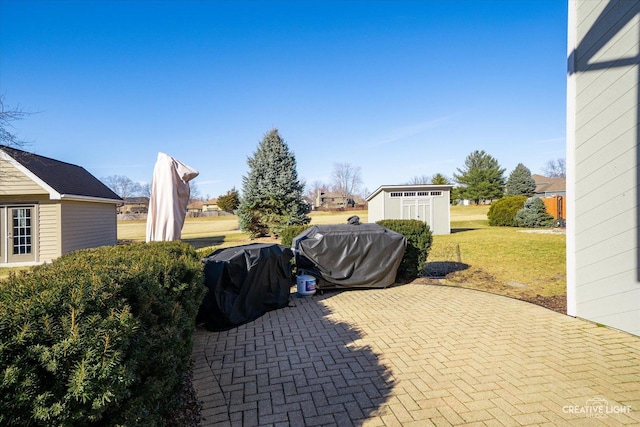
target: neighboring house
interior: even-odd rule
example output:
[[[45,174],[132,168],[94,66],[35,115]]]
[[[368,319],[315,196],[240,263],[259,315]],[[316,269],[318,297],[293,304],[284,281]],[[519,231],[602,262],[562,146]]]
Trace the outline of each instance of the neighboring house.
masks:
[[[209,200],[202,203],[202,212],[220,211],[220,209],[217,204],[217,199],[214,198]]]
[[[52,260],[64,254],[75,250],[106,245],[115,245],[117,241],[117,206],[123,202],[120,197],[82,167],[0,145],[0,266],[32,265]]]
[[[192,202],[187,205],[187,213],[191,216],[199,216],[199,214],[203,212],[203,202],[198,200]]]
[[[124,198],[123,205],[118,208],[118,213],[127,214],[144,214],[148,213],[149,201],[149,197],[133,197],[129,198]]]
[[[385,219],[416,219],[426,222],[435,235],[450,234],[450,192],[454,185],[382,185],[367,198],[368,206],[368,221],[372,223]]]
[[[341,209],[355,206],[355,202],[352,198],[347,198],[336,192],[318,190],[317,193],[316,199],[314,204],[315,208],[337,209]]]
[[[541,175],[533,174],[532,177],[536,185],[535,191],[535,195],[542,197],[562,196],[566,195],[566,178],[562,177],[546,177]]]
[[[223,213],[217,205],[217,199],[212,199],[205,201],[195,200],[188,204],[187,211],[190,216],[212,216],[219,215]]]
[[[639,130],[640,112],[638,101],[640,92],[639,78],[640,2],[624,0],[595,1],[589,0],[569,1],[568,43],[567,118],[567,279],[567,310],[569,315],[584,318],[640,336],[640,254],[638,250],[640,235],[640,209]]]

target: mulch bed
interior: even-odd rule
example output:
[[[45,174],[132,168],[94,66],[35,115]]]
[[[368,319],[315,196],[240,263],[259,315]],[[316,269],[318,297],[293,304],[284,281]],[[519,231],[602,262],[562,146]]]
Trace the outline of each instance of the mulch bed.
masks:
[[[522,298],[521,299],[531,303],[539,305],[562,314],[566,314],[567,312],[566,295],[549,296],[545,296],[537,295],[536,297]]]

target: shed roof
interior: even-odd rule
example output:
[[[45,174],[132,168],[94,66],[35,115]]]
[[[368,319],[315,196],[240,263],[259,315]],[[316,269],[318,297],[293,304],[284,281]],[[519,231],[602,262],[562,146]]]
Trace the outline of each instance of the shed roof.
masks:
[[[452,184],[412,184],[408,185],[382,185],[367,197],[365,201],[369,201],[372,199],[378,194],[383,191],[411,191],[434,190],[442,190],[449,191],[455,186]]]
[[[21,171],[48,191],[52,199],[72,199],[89,200],[105,202],[121,203],[122,199],[108,187],[82,167],[6,146],[0,146],[0,156],[6,159]]]

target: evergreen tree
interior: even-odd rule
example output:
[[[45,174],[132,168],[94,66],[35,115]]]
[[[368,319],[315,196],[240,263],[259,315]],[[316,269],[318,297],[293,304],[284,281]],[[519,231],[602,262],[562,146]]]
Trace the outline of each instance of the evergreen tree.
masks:
[[[529,197],[535,193],[536,184],[531,175],[531,171],[520,162],[508,177],[506,184],[507,195],[511,196],[518,195],[523,195]]]
[[[501,168],[497,160],[485,152],[477,150],[467,156],[463,170],[458,168],[458,174],[454,174],[454,180],[463,186],[460,190],[461,196],[467,199],[472,200],[478,205],[481,201],[497,199],[501,198],[504,194],[504,188],[505,182],[504,175],[505,169]]]
[[[240,203],[240,198],[238,190],[237,191],[235,187],[230,190],[224,195],[219,196],[217,199],[217,206],[222,210],[227,212],[231,212],[237,209]]]
[[[450,184],[449,178],[444,175],[440,173],[436,173],[431,177],[430,182],[432,184],[437,185],[441,185]]]
[[[303,193],[304,184],[298,180],[295,157],[279,134],[277,129],[271,129],[263,138],[256,151],[247,160],[249,171],[248,175],[243,177],[242,199],[238,209],[240,228],[254,237],[270,234],[279,235],[284,228],[293,225],[304,225],[310,223],[309,206],[304,202]]]
[[[514,219],[515,222],[518,227],[536,228],[545,227],[552,227],[555,223],[553,216],[546,211],[546,207],[543,201],[537,197],[532,197],[525,202],[524,208],[518,211]]]

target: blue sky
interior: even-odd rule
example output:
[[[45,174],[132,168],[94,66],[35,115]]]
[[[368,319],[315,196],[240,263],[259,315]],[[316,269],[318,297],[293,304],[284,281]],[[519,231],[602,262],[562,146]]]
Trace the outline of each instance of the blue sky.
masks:
[[[316,181],[329,182],[334,162],[345,162],[361,169],[364,186],[371,192],[381,185],[407,183],[412,177],[440,173],[451,177],[473,150],[484,150],[496,158],[508,175],[519,162],[539,174],[548,160],[565,157],[566,29],[567,3],[560,0],[337,1],[28,1],[0,0],[0,89],[6,104],[38,112],[14,124],[21,138],[30,142],[26,150],[82,166],[98,178],[121,174],[141,183],[150,182],[158,151],[165,152],[201,172],[196,181],[202,196],[216,197],[242,185],[242,176],[248,173],[246,160],[256,149],[264,134],[275,126],[296,156],[299,177],[308,183]]]

